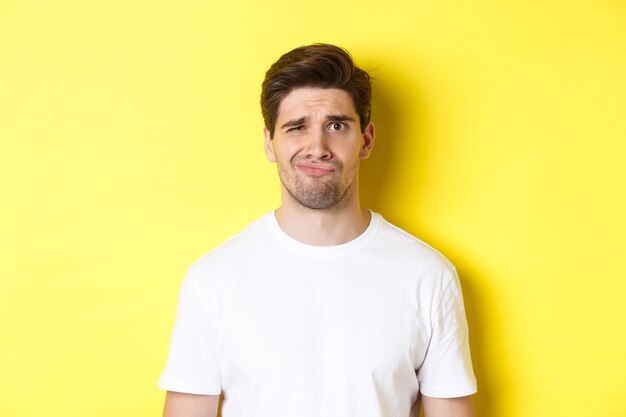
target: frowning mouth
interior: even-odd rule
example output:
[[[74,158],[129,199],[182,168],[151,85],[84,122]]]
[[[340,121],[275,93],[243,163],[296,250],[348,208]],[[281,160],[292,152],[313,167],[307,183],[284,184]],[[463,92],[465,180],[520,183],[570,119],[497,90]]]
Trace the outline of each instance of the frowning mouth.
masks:
[[[314,163],[297,163],[296,166],[299,170],[308,175],[313,176],[323,176],[331,173],[335,171],[334,167],[330,165]]]

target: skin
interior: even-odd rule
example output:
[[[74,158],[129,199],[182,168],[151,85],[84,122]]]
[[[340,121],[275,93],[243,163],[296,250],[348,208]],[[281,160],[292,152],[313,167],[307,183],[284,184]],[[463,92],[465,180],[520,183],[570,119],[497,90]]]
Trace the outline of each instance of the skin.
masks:
[[[359,197],[359,161],[369,156],[374,142],[375,129],[373,123],[369,123],[362,133],[357,113],[350,96],[346,91],[338,89],[302,88],[293,91],[284,97],[279,108],[274,137],[270,137],[269,131],[264,129],[265,149],[268,160],[276,163],[281,181],[281,206],[276,211],[276,217],[282,229],[294,239],[307,244],[321,246],[339,245],[354,239],[367,228],[370,218],[370,212],[361,207]],[[308,207],[299,200],[305,200],[307,195],[329,195],[323,208]]]
[[[265,150],[268,160],[276,164],[281,182],[281,205],[275,212],[277,220],[284,232],[302,243],[319,246],[339,245],[353,240],[365,231],[370,221],[369,211],[361,207],[359,196],[359,165],[361,160],[369,157],[374,143],[375,127],[370,122],[362,132],[352,99],[346,91],[339,89],[301,88],[292,91],[284,97],[280,105],[273,138],[264,128]],[[167,392],[164,417],[216,417],[220,397]],[[446,399],[422,396],[422,404],[425,417],[474,417],[472,396]]]
[[[216,417],[219,403],[220,395],[198,395],[168,391],[166,395],[163,416],[166,417]]]
[[[435,398],[422,395],[422,406],[425,417],[474,417],[475,413],[473,400],[473,396],[469,396],[452,398]]]

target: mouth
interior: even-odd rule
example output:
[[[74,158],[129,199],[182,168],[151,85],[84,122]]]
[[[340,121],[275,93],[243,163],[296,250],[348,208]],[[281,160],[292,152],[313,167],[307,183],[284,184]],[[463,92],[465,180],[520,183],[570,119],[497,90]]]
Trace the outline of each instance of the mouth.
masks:
[[[301,171],[307,175],[312,176],[319,177],[330,174],[335,171],[335,168],[331,166],[322,164],[300,163],[295,166]]]

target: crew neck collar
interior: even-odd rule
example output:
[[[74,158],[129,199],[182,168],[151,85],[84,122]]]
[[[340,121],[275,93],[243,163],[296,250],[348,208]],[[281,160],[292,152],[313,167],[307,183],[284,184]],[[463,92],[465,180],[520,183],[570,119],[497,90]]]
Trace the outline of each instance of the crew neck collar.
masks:
[[[278,222],[274,211],[267,213],[264,217],[264,222],[281,245],[290,250],[305,256],[319,258],[334,258],[343,256],[361,245],[371,238],[379,226],[381,219],[381,215],[370,210],[370,221],[368,226],[365,231],[355,238],[343,244],[330,246],[320,246],[305,244],[293,238],[283,231]]]

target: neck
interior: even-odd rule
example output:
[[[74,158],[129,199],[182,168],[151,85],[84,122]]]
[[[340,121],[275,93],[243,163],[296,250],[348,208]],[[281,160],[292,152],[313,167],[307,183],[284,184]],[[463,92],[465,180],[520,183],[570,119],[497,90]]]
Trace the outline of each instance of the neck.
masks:
[[[282,230],[291,237],[303,243],[316,246],[333,246],[346,243],[356,238],[366,230],[369,224],[371,215],[369,211],[361,207],[358,196],[358,192],[347,201],[343,201],[340,207],[332,207],[328,209],[310,209],[301,205],[292,199],[284,189],[282,195],[282,204],[275,212],[277,220]]]

